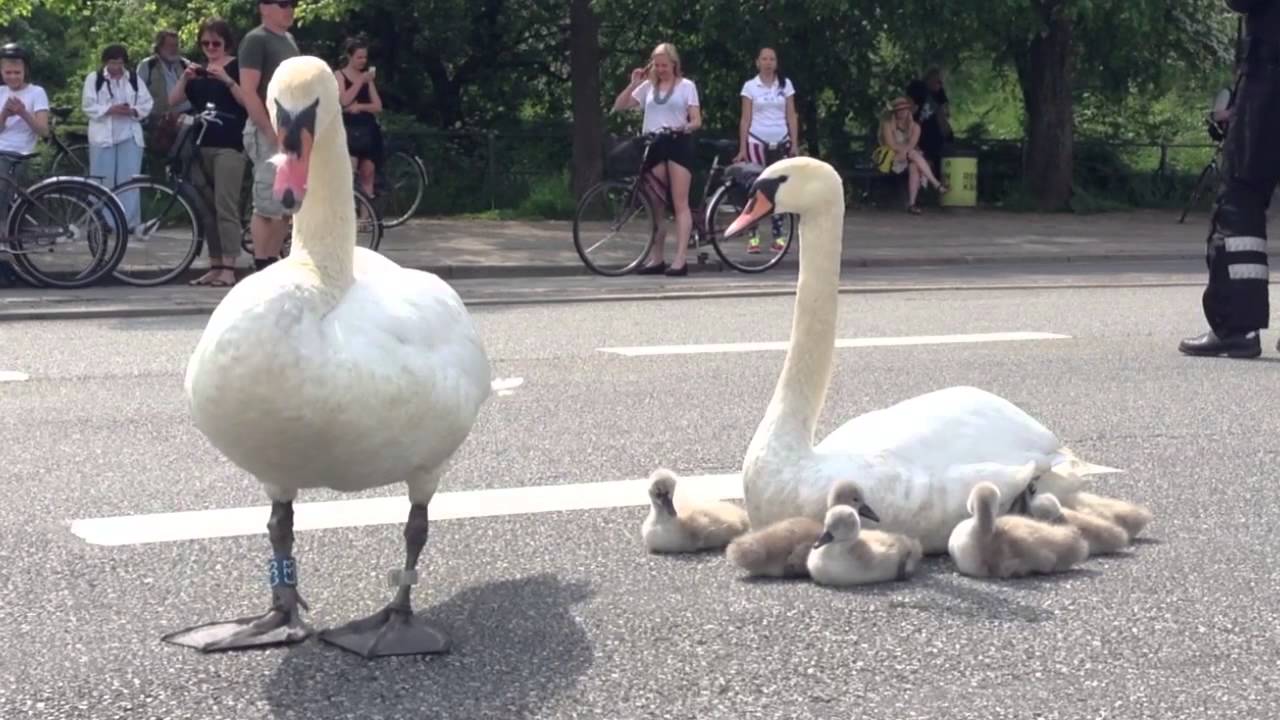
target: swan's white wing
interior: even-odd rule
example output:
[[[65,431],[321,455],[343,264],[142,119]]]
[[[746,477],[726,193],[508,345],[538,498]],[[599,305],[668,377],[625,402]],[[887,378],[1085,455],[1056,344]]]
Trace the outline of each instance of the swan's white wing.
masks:
[[[1062,444],[1054,434],[1029,415],[1005,399],[977,388],[961,386],[930,392],[860,416],[844,423],[814,448],[821,453],[885,454],[938,478],[954,466],[988,463],[1010,466],[1046,460],[1052,465],[1066,459],[1059,454]]]

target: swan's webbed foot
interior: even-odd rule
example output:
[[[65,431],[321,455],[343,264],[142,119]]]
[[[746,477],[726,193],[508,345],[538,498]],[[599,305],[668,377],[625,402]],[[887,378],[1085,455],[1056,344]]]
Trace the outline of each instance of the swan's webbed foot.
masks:
[[[273,591],[274,602],[271,609],[262,615],[205,624],[186,629],[164,636],[162,640],[175,644],[199,649],[202,653],[293,644],[303,641],[313,633],[313,629],[301,618],[299,608],[308,609],[306,604],[293,587]]]
[[[414,614],[410,606],[399,606],[394,602],[377,613],[367,618],[356,620],[335,629],[323,631],[320,635],[321,640],[367,658],[401,655],[433,654],[448,651],[451,639],[443,630]]]
[[[210,652],[290,644],[302,642],[314,632],[302,619],[300,609],[309,609],[297,591],[297,564],[291,554],[293,542],[292,521],[292,502],[273,502],[268,528],[274,555],[269,566],[273,602],[271,608],[262,615],[204,624],[182,630],[163,636],[162,641]]]
[[[419,503],[412,505],[404,532],[406,552],[406,560],[403,570],[391,573],[391,585],[398,588],[395,599],[378,613],[320,633],[321,640],[367,658],[401,655],[433,654],[448,651],[451,640],[442,629],[414,614],[410,602],[410,590],[417,581],[417,562],[428,536],[427,505]]]

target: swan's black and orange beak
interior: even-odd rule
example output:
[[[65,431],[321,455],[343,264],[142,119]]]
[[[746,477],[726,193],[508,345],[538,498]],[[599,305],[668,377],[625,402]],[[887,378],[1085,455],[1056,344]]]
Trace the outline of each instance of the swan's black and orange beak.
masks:
[[[757,223],[762,219],[772,215],[776,200],[776,194],[779,186],[788,178],[783,175],[766,179],[757,179],[749,191],[750,199],[742,212],[725,231],[725,237],[730,237]]]
[[[298,113],[291,113],[276,100],[277,141],[281,152],[271,160],[277,169],[273,186],[273,196],[289,212],[296,211],[301,205],[306,193],[309,164],[315,137],[315,129],[319,99],[315,101]]]

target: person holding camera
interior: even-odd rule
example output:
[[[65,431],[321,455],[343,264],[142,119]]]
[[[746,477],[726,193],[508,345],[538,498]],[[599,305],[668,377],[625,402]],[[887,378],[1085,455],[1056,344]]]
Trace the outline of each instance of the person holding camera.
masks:
[[[112,44],[101,53],[102,67],[85,77],[82,93],[82,110],[89,120],[88,129],[90,174],[110,189],[140,174],[145,146],[141,121],[150,114],[154,102],[145,84],[140,82],[136,73],[126,67],[129,61],[127,49],[122,45]],[[130,232],[140,223],[139,197],[136,191],[117,196],[125,210]]]
[[[1266,212],[1280,176],[1280,144],[1272,137],[1280,122],[1280,0],[1226,0],[1232,10],[1245,14],[1245,35],[1239,65],[1237,87],[1224,149],[1226,172],[1213,214],[1207,244],[1208,283],[1201,300],[1209,331],[1181,341],[1178,349],[1186,355],[1252,358],[1261,355],[1260,330],[1269,327],[1268,279],[1269,273],[1266,239]]]
[[[689,205],[689,194],[695,157],[695,148],[692,134],[703,125],[697,85],[683,74],[678,53],[674,45],[663,42],[653,49],[648,67],[632,69],[629,83],[614,100],[613,111],[641,110],[643,114],[642,133],[648,133],[665,129],[673,132],[658,140],[650,149],[646,168],[659,182],[668,186],[676,220],[676,245],[675,256],[670,267],[663,261],[666,232],[665,212],[659,214],[657,235],[645,264],[635,274],[664,274],[668,276],[687,276],[687,251],[692,229],[692,217]]]
[[[240,77],[237,59],[229,52],[234,45],[230,26],[222,19],[210,19],[201,24],[197,34],[207,65],[189,64],[167,99],[172,105],[188,101],[197,115],[211,105],[219,114],[216,122],[209,123],[200,139],[193,181],[202,194],[206,210],[213,208],[212,216],[205,216],[210,271],[190,284],[229,287],[235,283],[235,265],[241,250],[241,190],[247,159],[244,154],[243,133],[248,116],[244,106],[244,93],[239,84]]]
[[[343,108],[343,120],[347,135],[349,153],[362,190],[369,197],[374,197],[375,166],[382,161],[383,139],[377,116],[384,109],[374,81],[376,69],[369,66],[368,43],[358,38],[349,38],[345,44],[346,64],[334,73],[340,84],[340,102]]]

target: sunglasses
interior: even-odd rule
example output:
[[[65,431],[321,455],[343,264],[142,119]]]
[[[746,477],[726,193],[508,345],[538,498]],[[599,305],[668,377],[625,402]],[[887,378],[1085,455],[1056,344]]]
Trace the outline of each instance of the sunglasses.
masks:
[[[203,40],[199,42],[201,46],[207,48],[218,48],[223,47],[224,43],[220,40]]]

